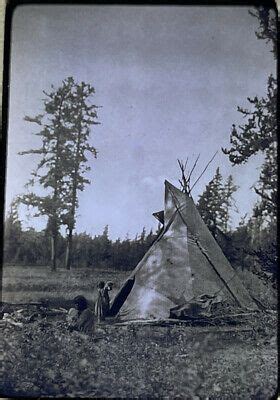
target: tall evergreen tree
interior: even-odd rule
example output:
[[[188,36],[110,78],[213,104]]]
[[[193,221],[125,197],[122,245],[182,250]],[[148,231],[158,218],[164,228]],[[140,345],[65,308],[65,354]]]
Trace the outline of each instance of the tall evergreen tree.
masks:
[[[215,238],[217,233],[217,228],[222,230],[225,222],[225,215],[226,215],[224,207],[224,189],[223,187],[222,176],[218,167],[213,178],[206,187],[204,191],[198,200],[197,207],[204,221],[209,228]]]
[[[67,269],[70,269],[72,257],[72,239],[76,221],[76,212],[78,205],[78,191],[84,191],[85,185],[91,182],[84,176],[90,169],[88,162],[87,153],[93,155],[96,159],[97,153],[96,148],[90,144],[90,126],[98,124],[97,120],[97,106],[90,102],[95,91],[94,87],[83,82],[79,84],[74,82],[73,78],[69,77],[67,81],[71,88],[71,94],[68,100],[68,118],[70,126],[70,136],[67,145],[72,152],[73,156],[70,171],[66,198],[69,205],[69,210],[64,217],[64,222],[67,227],[67,245],[65,265]]]
[[[261,168],[261,171],[258,183],[254,189],[261,199],[257,203],[254,208],[254,217],[262,216],[263,222],[270,223],[276,226],[277,208],[277,182],[278,178],[277,167],[277,153],[276,142],[274,145],[267,149],[264,162]]]
[[[146,235],[146,229],[144,226],[140,236],[140,240],[139,238],[141,244],[144,244],[145,243]]]
[[[234,205],[236,209],[236,207],[233,195],[237,190],[238,186],[234,184],[233,178],[230,174],[224,185],[224,191],[223,189],[224,195],[224,221],[223,232],[227,232],[229,228],[229,224],[231,221],[230,214],[230,210]]]
[[[27,186],[40,186],[46,189],[47,194],[43,195],[32,192],[22,196],[22,202],[29,206],[35,207],[38,211],[35,216],[47,215],[48,219],[48,231],[51,237],[51,249],[52,269],[56,269],[57,243],[60,227],[66,224],[67,232],[66,268],[70,268],[72,251],[72,238],[76,220],[76,212],[78,205],[78,191],[84,190],[85,185],[91,182],[83,175],[90,170],[86,153],[91,153],[95,158],[97,153],[95,148],[89,142],[90,128],[92,124],[97,124],[96,120],[97,116],[96,112],[97,106],[90,104],[90,99],[94,92],[94,87],[83,82],[79,84],[75,82],[73,78],[69,77],[63,81],[61,86],[55,90],[53,86],[50,93],[44,92],[46,98],[44,102],[45,113],[33,118],[25,117],[26,121],[36,123],[42,129],[36,135],[40,136],[42,143],[40,148],[21,152],[22,155],[31,154],[39,154],[41,158],[36,170],[32,173],[32,177]]]
[[[32,177],[26,187],[41,187],[45,189],[46,195],[40,195],[33,192],[26,194],[21,197],[22,202],[29,206],[35,207],[37,211],[34,216],[39,216],[44,215],[48,217],[48,225],[51,236],[51,266],[52,270],[56,270],[57,247],[58,236],[63,217],[67,211],[67,204],[64,197],[67,193],[67,178],[72,166],[72,153],[71,149],[67,144],[70,138],[71,131],[69,125],[69,101],[72,95],[71,90],[71,81],[65,80],[57,90],[53,89],[50,93],[44,92],[46,97],[44,101],[44,113],[32,118],[27,116],[25,118],[26,121],[36,123],[41,130],[35,134],[41,138],[41,147],[21,152],[18,154],[25,155],[40,155],[41,158],[35,171],[32,172]]]
[[[233,193],[239,188],[233,183],[233,178],[230,174],[225,183],[218,167],[213,178],[206,187],[204,191],[198,200],[197,207],[204,221],[214,236],[217,237],[217,230],[224,232],[222,233],[227,233],[229,229],[230,217],[230,210],[234,204]]]
[[[100,248],[101,262],[105,264],[106,266],[110,262],[111,254],[111,242],[109,238],[109,229],[108,225],[106,225],[101,236],[100,237]]]
[[[277,179],[277,122],[276,118],[277,100],[277,81],[271,74],[268,79],[266,97],[260,97],[248,98],[250,109],[238,107],[238,110],[247,121],[237,128],[234,124],[231,131],[230,140],[231,147],[227,149],[223,149],[223,152],[228,155],[229,159],[233,165],[245,163],[254,155],[258,153],[263,153],[265,157],[258,183],[254,189],[260,197],[257,209],[264,220],[269,215],[273,221],[276,217]],[[255,13],[250,13],[259,19],[259,28],[256,34],[259,39],[263,39],[272,44],[272,51],[276,57],[277,42],[276,23],[276,15],[274,11],[264,7],[259,7]]]
[[[22,240],[22,231],[21,222],[18,215],[18,200],[16,197],[11,203],[9,212],[7,217],[5,221],[4,236],[4,262],[12,262],[17,263],[19,254],[21,248]]]

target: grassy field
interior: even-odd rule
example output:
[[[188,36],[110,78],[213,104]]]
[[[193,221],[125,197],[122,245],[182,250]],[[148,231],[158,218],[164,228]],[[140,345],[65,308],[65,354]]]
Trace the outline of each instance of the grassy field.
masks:
[[[55,272],[50,272],[49,268],[45,267],[40,267],[8,266],[3,268],[2,283],[2,300],[5,302],[30,302],[45,299],[55,300],[72,299],[79,294],[83,295],[90,301],[94,301],[97,290],[96,288],[98,281],[102,280],[106,281],[111,280],[114,284],[114,288],[112,295],[117,291],[122,283],[131,272],[101,270],[85,269],[76,269],[68,271],[64,269],[59,269]]]
[[[256,319],[250,321],[248,327],[254,327],[252,331],[221,332],[214,327],[158,326],[122,326],[111,324],[104,324],[99,327],[97,333],[91,337],[75,332],[68,332],[64,316],[41,318],[18,327],[3,323],[0,326],[4,344],[4,364],[1,392],[5,396],[48,397],[108,397],[148,399],[152,398],[212,399],[260,399],[267,400],[276,392],[277,378],[276,316],[261,312]],[[77,294],[83,294],[93,301],[97,281],[101,279],[114,281],[116,291],[128,273],[104,271],[92,271],[89,276],[85,271],[72,271],[68,274],[62,270],[51,275],[45,268],[7,267],[3,275],[3,300],[11,302],[36,301],[43,298],[55,300],[70,299]],[[27,309],[30,314],[34,311],[30,305]]]

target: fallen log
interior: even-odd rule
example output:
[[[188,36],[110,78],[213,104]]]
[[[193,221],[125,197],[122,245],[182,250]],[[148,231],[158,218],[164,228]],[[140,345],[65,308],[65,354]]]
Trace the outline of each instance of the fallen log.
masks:
[[[253,328],[249,326],[227,327],[214,325],[216,326],[190,326],[189,321],[173,319],[169,319],[165,320],[136,320],[120,322],[114,324],[114,326],[132,326],[136,325],[143,326],[159,326],[166,327],[174,325],[181,325],[185,326],[191,330],[200,328],[201,332],[213,332],[211,333],[220,332],[230,332],[234,333],[243,332],[248,332],[253,330]]]
[[[46,316],[54,316],[64,314],[68,313],[67,312],[65,309],[65,311],[59,310],[54,310],[50,309],[52,310],[47,310],[41,311],[41,314],[44,314]]]
[[[1,302],[0,305],[3,306],[27,306],[32,305],[39,306],[43,306],[44,303],[40,302],[35,302],[15,303],[5,302]]]
[[[251,315],[255,315],[259,312],[257,310],[256,312],[244,313],[232,314],[224,315],[220,315],[211,317],[211,319],[224,318],[231,318],[247,316]]]

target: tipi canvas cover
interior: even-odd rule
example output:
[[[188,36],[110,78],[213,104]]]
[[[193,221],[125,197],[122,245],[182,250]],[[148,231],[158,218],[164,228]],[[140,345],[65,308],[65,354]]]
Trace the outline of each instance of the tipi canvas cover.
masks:
[[[183,193],[165,180],[165,206],[163,219],[161,213],[155,213],[164,224],[163,229],[154,243],[139,263],[112,302],[111,315],[115,315],[119,312],[122,319],[126,320],[141,319],[150,319],[169,318],[170,310],[184,305],[201,295],[219,296],[228,303],[244,308],[256,309],[257,306],[241,282],[212,235],[203,221],[191,197]]]

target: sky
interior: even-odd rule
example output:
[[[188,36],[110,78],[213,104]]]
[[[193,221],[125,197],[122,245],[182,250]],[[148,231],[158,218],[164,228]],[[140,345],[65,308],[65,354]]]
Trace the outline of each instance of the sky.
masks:
[[[34,155],[18,156],[18,152],[40,146],[36,125],[24,121],[24,115],[34,116],[42,112],[43,89],[48,91],[52,83],[57,88],[65,77],[73,76],[75,80],[90,83],[95,89],[94,103],[103,107],[98,110],[99,125],[92,128],[90,142],[98,149],[98,159],[90,159],[91,172],[87,175],[92,182],[79,196],[77,231],[94,235],[102,233],[105,225],[109,224],[109,234],[112,239],[123,238],[128,234],[132,238],[143,229],[157,228],[157,222],[152,216],[153,212],[163,209],[165,179],[178,186],[180,175],[177,160],[189,158],[190,165],[200,153],[194,180],[217,150],[217,155],[191,194],[196,201],[219,166],[224,178],[232,174],[239,189],[235,195],[238,212],[231,215],[234,227],[243,215],[250,212],[257,198],[251,187],[258,179],[261,156],[253,157],[247,164],[233,167],[220,149],[228,146],[232,123],[241,124],[242,120],[236,106],[248,107],[247,96],[265,95],[268,75],[276,72],[276,64],[269,46],[256,38],[257,20],[250,15],[247,7],[168,6],[84,6],[32,5],[17,7],[13,15],[12,30],[6,184],[6,210],[16,195],[26,192],[24,185],[40,159]],[[22,206],[20,214],[24,229],[33,226],[39,230],[45,228],[46,218],[31,218]]]

